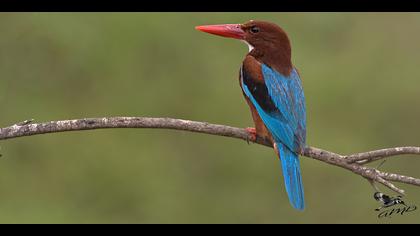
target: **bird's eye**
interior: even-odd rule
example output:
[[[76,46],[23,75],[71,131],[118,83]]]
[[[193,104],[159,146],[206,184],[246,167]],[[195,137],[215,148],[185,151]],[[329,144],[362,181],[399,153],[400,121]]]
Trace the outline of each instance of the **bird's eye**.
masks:
[[[252,33],[256,33],[260,32],[260,31],[259,27],[255,26],[253,26],[250,28],[250,32]]]

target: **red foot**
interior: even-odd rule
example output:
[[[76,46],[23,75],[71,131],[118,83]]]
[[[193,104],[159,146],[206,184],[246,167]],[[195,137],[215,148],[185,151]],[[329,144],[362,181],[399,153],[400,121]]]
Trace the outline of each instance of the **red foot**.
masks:
[[[257,134],[256,129],[251,127],[249,127],[245,128],[245,129],[251,137],[249,140],[246,141],[248,141],[251,140],[249,141],[255,142],[257,138]]]

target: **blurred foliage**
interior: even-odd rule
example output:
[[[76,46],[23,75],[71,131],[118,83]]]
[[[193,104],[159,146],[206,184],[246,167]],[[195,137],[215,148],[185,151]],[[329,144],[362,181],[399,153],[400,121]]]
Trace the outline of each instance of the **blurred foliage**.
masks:
[[[240,23],[253,19],[273,21],[286,29],[292,41],[294,64],[300,69],[305,89],[308,112],[308,144],[344,154],[400,145],[420,145],[420,69],[420,14],[415,13],[29,13],[1,13],[0,18],[0,104],[1,108],[0,127],[32,118],[38,121],[107,116],[161,116],[205,121],[241,127],[252,126],[252,120],[238,84],[238,70],[248,47],[237,41],[208,35],[194,30],[194,26],[203,24]],[[192,133],[163,130],[117,129],[55,134],[1,141],[0,178],[0,223],[55,223],[417,223],[420,218],[420,211],[379,220],[374,209],[379,205],[373,198],[373,190],[366,180],[347,171],[307,158],[301,158],[307,207],[303,213],[290,208],[284,189],[279,163],[271,149],[233,139]],[[419,177],[420,159],[409,156],[391,158],[382,166],[383,170]],[[420,188],[400,184],[407,192],[406,202],[420,206]]]

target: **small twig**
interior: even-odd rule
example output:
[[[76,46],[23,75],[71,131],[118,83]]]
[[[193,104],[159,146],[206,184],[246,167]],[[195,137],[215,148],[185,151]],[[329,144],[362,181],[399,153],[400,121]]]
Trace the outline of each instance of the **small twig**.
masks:
[[[380,192],[380,190],[375,183],[376,182],[370,179],[367,179],[368,181],[374,189],[376,193],[377,192]]]
[[[351,171],[354,173],[359,175],[365,178],[382,184],[392,190],[400,194],[404,195],[404,190],[398,188],[394,185],[388,181],[389,177],[381,174],[384,172],[380,172],[374,168],[363,166],[356,163],[348,163],[346,159],[342,156],[338,154],[323,150],[315,148],[307,148],[305,151],[305,156],[313,158],[333,165],[338,166]],[[403,179],[398,179],[401,180]]]
[[[362,153],[352,154],[345,157],[349,163],[359,162],[359,164],[364,164],[385,158],[387,157],[401,155],[405,154],[409,154],[420,155],[420,147],[395,147],[393,148],[389,148],[372,151]]]
[[[112,117],[108,118],[92,118],[73,120],[52,121],[43,123],[32,123],[33,119],[8,127],[0,128],[0,140],[3,140],[27,136],[62,132],[114,128],[147,128],[170,129],[181,130],[235,138],[244,140],[248,142],[253,139],[245,129],[221,125],[195,121],[167,118],[129,117]],[[363,166],[363,164],[388,157],[403,154],[413,154],[420,155],[420,147],[400,147],[384,149],[361,153],[344,156],[328,151],[313,147],[307,147],[301,154],[308,157],[349,170],[367,179],[371,182],[377,182],[400,194],[404,194],[404,190],[398,188],[389,181],[398,182],[420,186],[420,180],[412,177],[391,173],[382,172],[374,168]],[[268,147],[272,147],[272,143],[264,138],[258,137],[254,142]]]

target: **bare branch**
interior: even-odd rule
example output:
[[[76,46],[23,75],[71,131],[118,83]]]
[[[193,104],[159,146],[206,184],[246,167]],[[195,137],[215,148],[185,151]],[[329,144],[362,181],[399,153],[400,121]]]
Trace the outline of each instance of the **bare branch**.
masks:
[[[387,157],[400,155],[405,154],[409,154],[420,155],[420,147],[393,147],[395,148],[390,148],[360,153],[349,155],[345,157],[349,163],[358,162],[363,164],[382,159]]]
[[[173,129],[228,137],[251,141],[252,137],[245,129],[203,122],[169,118],[129,117],[111,117],[107,118],[91,118],[72,120],[53,121],[42,123],[32,123],[33,120],[24,121],[9,127],[0,128],[0,140],[51,133],[113,128],[144,128]],[[403,183],[420,186],[420,180],[412,177],[389,173],[382,172],[377,169],[361,165],[369,162],[392,156],[403,154],[415,154],[420,155],[420,147],[399,147],[372,151],[344,156],[328,151],[313,147],[307,147],[301,155],[311,158],[352,171],[352,172],[365,178],[371,182],[377,182],[400,194],[404,194],[404,190],[400,189],[391,183],[390,181]],[[272,147],[272,143],[260,137],[257,137],[256,143],[266,146]]]
[[[366,178],[366,179],[383,184],[390,189],[400,194],[405,195],[404,190],[398,188],[385,179],[390,179],[384,175],[380,175],[380,172],[374,168],[363,166],[356,163],[348,163],[346,159],[342,156],[338,154],[320,149],[311,147],[305,149],[304,156],[319,160],[333,165],[338,166],[351,171],[354,173]]]

